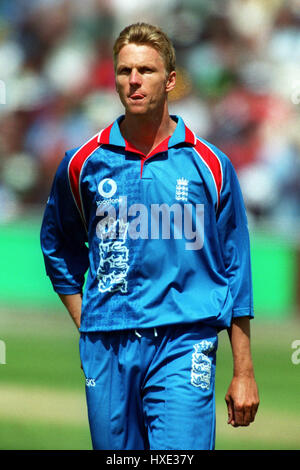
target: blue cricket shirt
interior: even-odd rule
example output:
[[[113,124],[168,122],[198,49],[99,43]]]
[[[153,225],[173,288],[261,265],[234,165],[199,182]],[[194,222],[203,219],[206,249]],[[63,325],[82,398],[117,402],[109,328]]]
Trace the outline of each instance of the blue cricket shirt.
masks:
[[[233,317],[244,316],[253,317],[252,287],[249,238],[246,213],[236,173],[228,157],[213,145],[198,137],[187,127],[179,116],[171,116],[177,123],[175,132],[146,157],[122,137],[119,125],[124,116],[120,116],[117,120],[80,147],[67,152],[56,173],[45,211],[41,231],[41,244],[47,273],[56,292],[62,294],[75,294],[83,291],[81,326],[82,332],[147,328],[170,324],[188,323],[201,321],[220,330],[229,326]]]

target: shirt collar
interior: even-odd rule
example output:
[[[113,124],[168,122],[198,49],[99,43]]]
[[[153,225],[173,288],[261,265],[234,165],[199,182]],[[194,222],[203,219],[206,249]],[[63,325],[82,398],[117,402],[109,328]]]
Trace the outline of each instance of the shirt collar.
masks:
[[[181,144],[184,145],[184,144],[194,146],[196,145],[196,137],[194,133],[186,126],[183,120],[180,116],[176,115],[171,115],[172,119],[173,119],[178,123],[171,137],[163,141],[156,149],[156,154],[158,149],[159,153],[160,152],[168,150],[168,148]],[[120,115],[111,125],[99,132],[98,138],[98,142],[101,146],[102,144],[123,147],[127,150],[132,152],[141,153],[135,149],[133,145],[126,141],[121,134],[119,124],[124,119],[124,115]]]

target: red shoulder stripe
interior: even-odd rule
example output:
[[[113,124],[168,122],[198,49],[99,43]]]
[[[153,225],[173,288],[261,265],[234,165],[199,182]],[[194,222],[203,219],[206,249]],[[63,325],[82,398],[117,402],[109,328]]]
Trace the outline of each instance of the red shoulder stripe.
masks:
[[[185,128],[185,142],[190,143],[190,144],[195,145],[196,143],[196,139],[194,134],[186,125]]]
[[[98,142],[101,144],[109,144],[110,142],[110,135],[111,129],[114,123],[114,122],[106,128],[101,131],[99,135]]]
[[[212,175],[216,190],[217,196],[217,203],[219,207],[220,195],[222,188],[223,180],[223,176],[221,163],[218,157],[206,144],[201,141],[197,139],[196,141],[195,150],[199,156],[204,162],[210,171]]]
[[[100,145],[98,141],[99,133],[93,137],[81,147],[77,151],[73,156],[70,161],[68,167],[68,174],[70,186],[75,203],[78,209],[84,223],[86,227],[86,225],[82,202],[81,196],[80,185],[80,178],[82,169],[85,162],[89,157]]]

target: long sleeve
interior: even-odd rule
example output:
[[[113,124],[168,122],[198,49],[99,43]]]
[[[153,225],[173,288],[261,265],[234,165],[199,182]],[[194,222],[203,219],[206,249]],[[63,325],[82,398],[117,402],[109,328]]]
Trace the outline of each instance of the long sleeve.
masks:
[[[50,196],[47,203],[43,218],[40,237],[46,272],[52,283],[54,290],[60,294],[74,294],[82,291],[84,281],[84,277],[89,265],[87,242],[87,235],[82,221],[80,215],[74,202],[69,183],[68,174],[68,164],[72,154],[67,152],[56,173],[52,186]]]
[[[217,227],[225,266],[229,281],[231,294],[233,299],[233,317],[249,316],[251,319],[254,315],[253,310],[253,302],[252,281],[250,251],[250,245],[247,218],[243,199],[240,187],[236,173],[230,161],[226,158],[223,167],[223,185],[220,196],[220,203],[217,216]]]

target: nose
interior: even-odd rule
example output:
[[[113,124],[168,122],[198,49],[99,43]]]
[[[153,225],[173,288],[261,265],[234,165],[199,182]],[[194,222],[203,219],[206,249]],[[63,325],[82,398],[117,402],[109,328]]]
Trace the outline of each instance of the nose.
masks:
[[[129,80],[130,81],[130,85],[140,85],[141,83],[141,77],[139,73],[136,69],[132,69]]]

